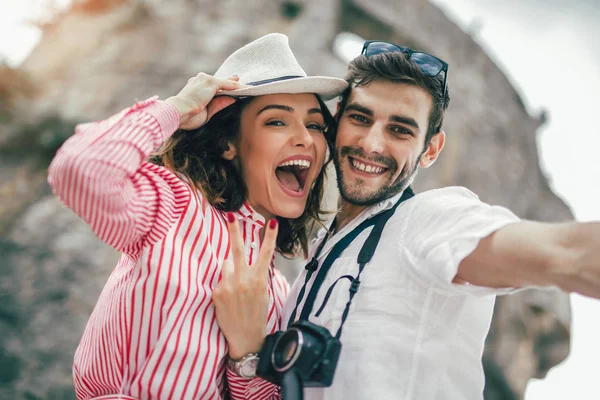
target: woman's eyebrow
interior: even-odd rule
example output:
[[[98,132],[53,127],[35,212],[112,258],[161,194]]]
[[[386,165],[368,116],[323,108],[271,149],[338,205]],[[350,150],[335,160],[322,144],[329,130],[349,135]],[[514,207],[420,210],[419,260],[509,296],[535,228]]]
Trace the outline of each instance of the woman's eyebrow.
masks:
[[[294,108],[285,105],[275,104],[270,104],[264,107],[256,114],[257,116],[264,111],[271,109],[276,109],[286,111],[291,113],[294,112]],[[316,114],[314,113],[323,114],[322,110],[319,108],[312,108],[307,111],[307,115]]]
[[[257,116],[264,111],[271,109],[276,109],[286,111],[292,113],[290,112],[294,112],[294,109],[291,107],[283,105],[275,104],[269,104],[263,108],[256,114]]]

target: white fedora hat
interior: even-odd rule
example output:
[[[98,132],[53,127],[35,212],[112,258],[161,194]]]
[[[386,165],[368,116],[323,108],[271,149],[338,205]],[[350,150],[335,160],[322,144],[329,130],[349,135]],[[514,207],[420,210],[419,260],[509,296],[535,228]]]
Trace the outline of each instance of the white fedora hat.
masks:
[[[279,33],[273,33],[262,37],[238,49],[227,58],[213,76],[221,78],[227,78],[235,75],[239,76],[239,82],[251,86],[251,87],[228,91],[221,91],[217,95],[240,96],[257,96],[270,94],[287,93],[295,94],[300,93],[314,93],[319,95],[325,100],[332,99],[343,92],[349,86],[345,80],[331,77],[317,76],[308,77],[306,73],[299,65],[289,45],[287,36]]]

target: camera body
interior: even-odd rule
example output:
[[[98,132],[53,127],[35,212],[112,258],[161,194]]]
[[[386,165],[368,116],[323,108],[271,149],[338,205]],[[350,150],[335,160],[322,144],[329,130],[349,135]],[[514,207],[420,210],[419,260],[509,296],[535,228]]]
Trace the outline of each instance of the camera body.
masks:
[[[257,375],[264,379],[281,386],[283,374],[292,369],[299,375],[305,387],[327,387],[331,385],[337,365],[341,349],[341,342],[326,329],[305,320],[301,320],[292,324],[286,332],[279,331],[267,336],[259,355],[259,362],[257,368]]]

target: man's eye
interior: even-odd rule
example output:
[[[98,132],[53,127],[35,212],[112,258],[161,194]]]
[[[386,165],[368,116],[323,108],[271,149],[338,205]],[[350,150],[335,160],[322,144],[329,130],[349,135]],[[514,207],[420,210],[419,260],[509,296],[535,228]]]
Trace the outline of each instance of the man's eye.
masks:
[[[267,121],[266,125],[271,126],[285,126],[285,123],[281,120],[269,120],[271,121]]]
[[[365,117],[361,115],[357,114],[353,114],[349,117],[359,122],[363,123],[367,123],[369,122],[368,118]]]
[[[411,135],[412,137],[412,132],[409,130],[403,127],[392,127],[391,130],[394,134],[399,135]]]

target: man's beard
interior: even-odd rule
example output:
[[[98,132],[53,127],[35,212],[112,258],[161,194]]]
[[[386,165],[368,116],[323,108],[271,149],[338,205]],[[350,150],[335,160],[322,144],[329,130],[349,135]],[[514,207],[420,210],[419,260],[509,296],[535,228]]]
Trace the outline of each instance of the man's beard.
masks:
[[[408,185],[412,182],[418,170],[418,165],[422,155],[421,153],[411,168],[404,167],[396,179],[392,181],[398,169],[398,165],[395,160],[389,157],[379,156],[373,156],[369,157],[359,148],[345,146],[340,149],[335,149],[335,153],[333,157],[337,175],[339,192],[343,200],[354,205],[364,206],[368,206],[376,204],[397,194],[405,190]],[[340,161],[347,156],[355,157],[370,161],[385,166],[388,170],[389,177],[388,181],[383,183],[377,190],[370,192],[363,186],[362,180],[358,180],[351,188],[345,183]],[[351,161],[347,159],[350,168],[352,168]]]

